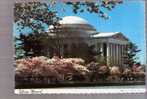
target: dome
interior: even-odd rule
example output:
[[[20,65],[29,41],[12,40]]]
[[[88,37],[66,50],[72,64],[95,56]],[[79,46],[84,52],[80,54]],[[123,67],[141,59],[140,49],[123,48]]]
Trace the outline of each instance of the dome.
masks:
[[[64,28],[68,29],[66,28],[71,29],[79,30],[79,29],[85,32],[85,33],[88,32],[92,32],[92,33],[96,31],[96,30],[92,25],[88,23],[88,21],[80,17],[76,16],[65,16],[67,17],[63,17],[63,18],[60,22],[61,25],[62,23],[62,27],[66,27]]]
[[[65,16],[67,17],[63,17],[63,19],[59,22],[62,24],[89,24],[88,21],[80,17],[76,16]]]
[[[58,22],[61,24],[60,31],[63,36],[63,33],[65,37],[70,37],[68,36],[73,37],[89,37],[91,34],[96,33],[96,29],[90,24],[89,25],[88,21],[80,17],[76,16],[65,16],[67,17],[63,17],[61,21]],[[51,32],[54,27],[55,26],[50,25],[52,26],[49,26],[49,31]]]

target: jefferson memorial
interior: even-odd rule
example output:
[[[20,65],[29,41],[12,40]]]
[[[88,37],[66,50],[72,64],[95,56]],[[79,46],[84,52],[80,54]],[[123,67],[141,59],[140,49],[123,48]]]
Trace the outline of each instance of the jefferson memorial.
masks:
[[[60,21],[61,27],[60,32],[58,33],[52,34],[52,31],[51,31],[53,27],[51,25],[49,28],[49,34],[55,38],[59,37],[63,39],[59,41],[62,42],[60,46],[60,52],[63,57],[67,56],[68,53],[72,53],[75,47],[82,48],[82,46],[83,42],[89,45],[90,46],[94,46],[94,50],[97,52],[101,52],[100,57],[106,57],[106,64],[109,65],[111,64],[112,65],[122,66],[123,65],[123,61],[124,51],[127,47],[129,41],[127,37],[125,37],[122,33],[118,32],[111,32],[105,33],[97,32],[95,28],[90,24],[89,25],[88,21],[80,17],[76,16],[66,16]]]

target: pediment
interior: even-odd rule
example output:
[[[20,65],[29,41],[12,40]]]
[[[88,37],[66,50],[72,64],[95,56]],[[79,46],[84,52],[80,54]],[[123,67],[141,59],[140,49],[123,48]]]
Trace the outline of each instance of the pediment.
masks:
[[[125,41],[129,41],[129,39],[121,33],[117,33],[117,34],[112,36],[113,39],[121,40]]]

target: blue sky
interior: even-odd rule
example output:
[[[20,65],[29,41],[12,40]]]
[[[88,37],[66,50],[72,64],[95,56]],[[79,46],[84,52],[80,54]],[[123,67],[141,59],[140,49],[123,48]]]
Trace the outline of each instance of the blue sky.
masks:
[[[87,12],[75,14],[72,11],[70,7],[64,6],[65,10],[66,8],[65,12],[61,11],[61,10],[63,6],[59,5],[55,8],[59,11],[58,16],[62,17],[67,16],[79,16],[85,19],[92,25],[96,28],[98,32],[121,32],[127,37],[134,43],[138,46],[141,51],[138,55],[142,63],[145,63],[145,41],[144,34],[145,36],[145,31],[144,8],[144,2],[141,0],[124,0],[124,3],[119,5],[111,11],[106,11],[110,18],[111,19],[106,20],[102,18],[95,14],[90,14]],[[19,34],[15,29],[17,26],[14,25],[14,33]]]
[[[144,7],[144,2],[141,0],[124,0],[124,3],[120,5],[119,5],[111,11],[106,11],[106,12],[110,18],[111,19],[106,20],[99,17],[98,15],[94,14],[89,14],[88,12],[75,14],[72,11],[70,7],[65,7],[66,11],[65,12],[61,11],[61,7],[63,6],[57,6],[59,12],[61,12],[57,14],[62,17],[67,16],[79,16],[85,19],[97,29],[97,31],[102,32],[121,32],[127,37],[134,43],[136,43],[136,44],[141,51],[138,56],[139,56],[141,62],[144,63],[145,63],[145,37],[144,39],[145,32]]]

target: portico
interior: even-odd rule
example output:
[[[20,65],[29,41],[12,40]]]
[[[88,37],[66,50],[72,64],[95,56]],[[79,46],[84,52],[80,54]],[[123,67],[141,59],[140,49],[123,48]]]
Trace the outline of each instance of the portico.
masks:
[[[98,51],[102,52],[101,56],[105,57],[107,61],[107,65],[117,65],[122,66],[123,64],[123,59],[125,52],[124,52],[128,43],[129,40],[121,33],[117,32],[115,33],[101,33],[93,35],[92,39],[94,38],[96,40],[95,45],[99,45],[97,47],[97,51]]]

